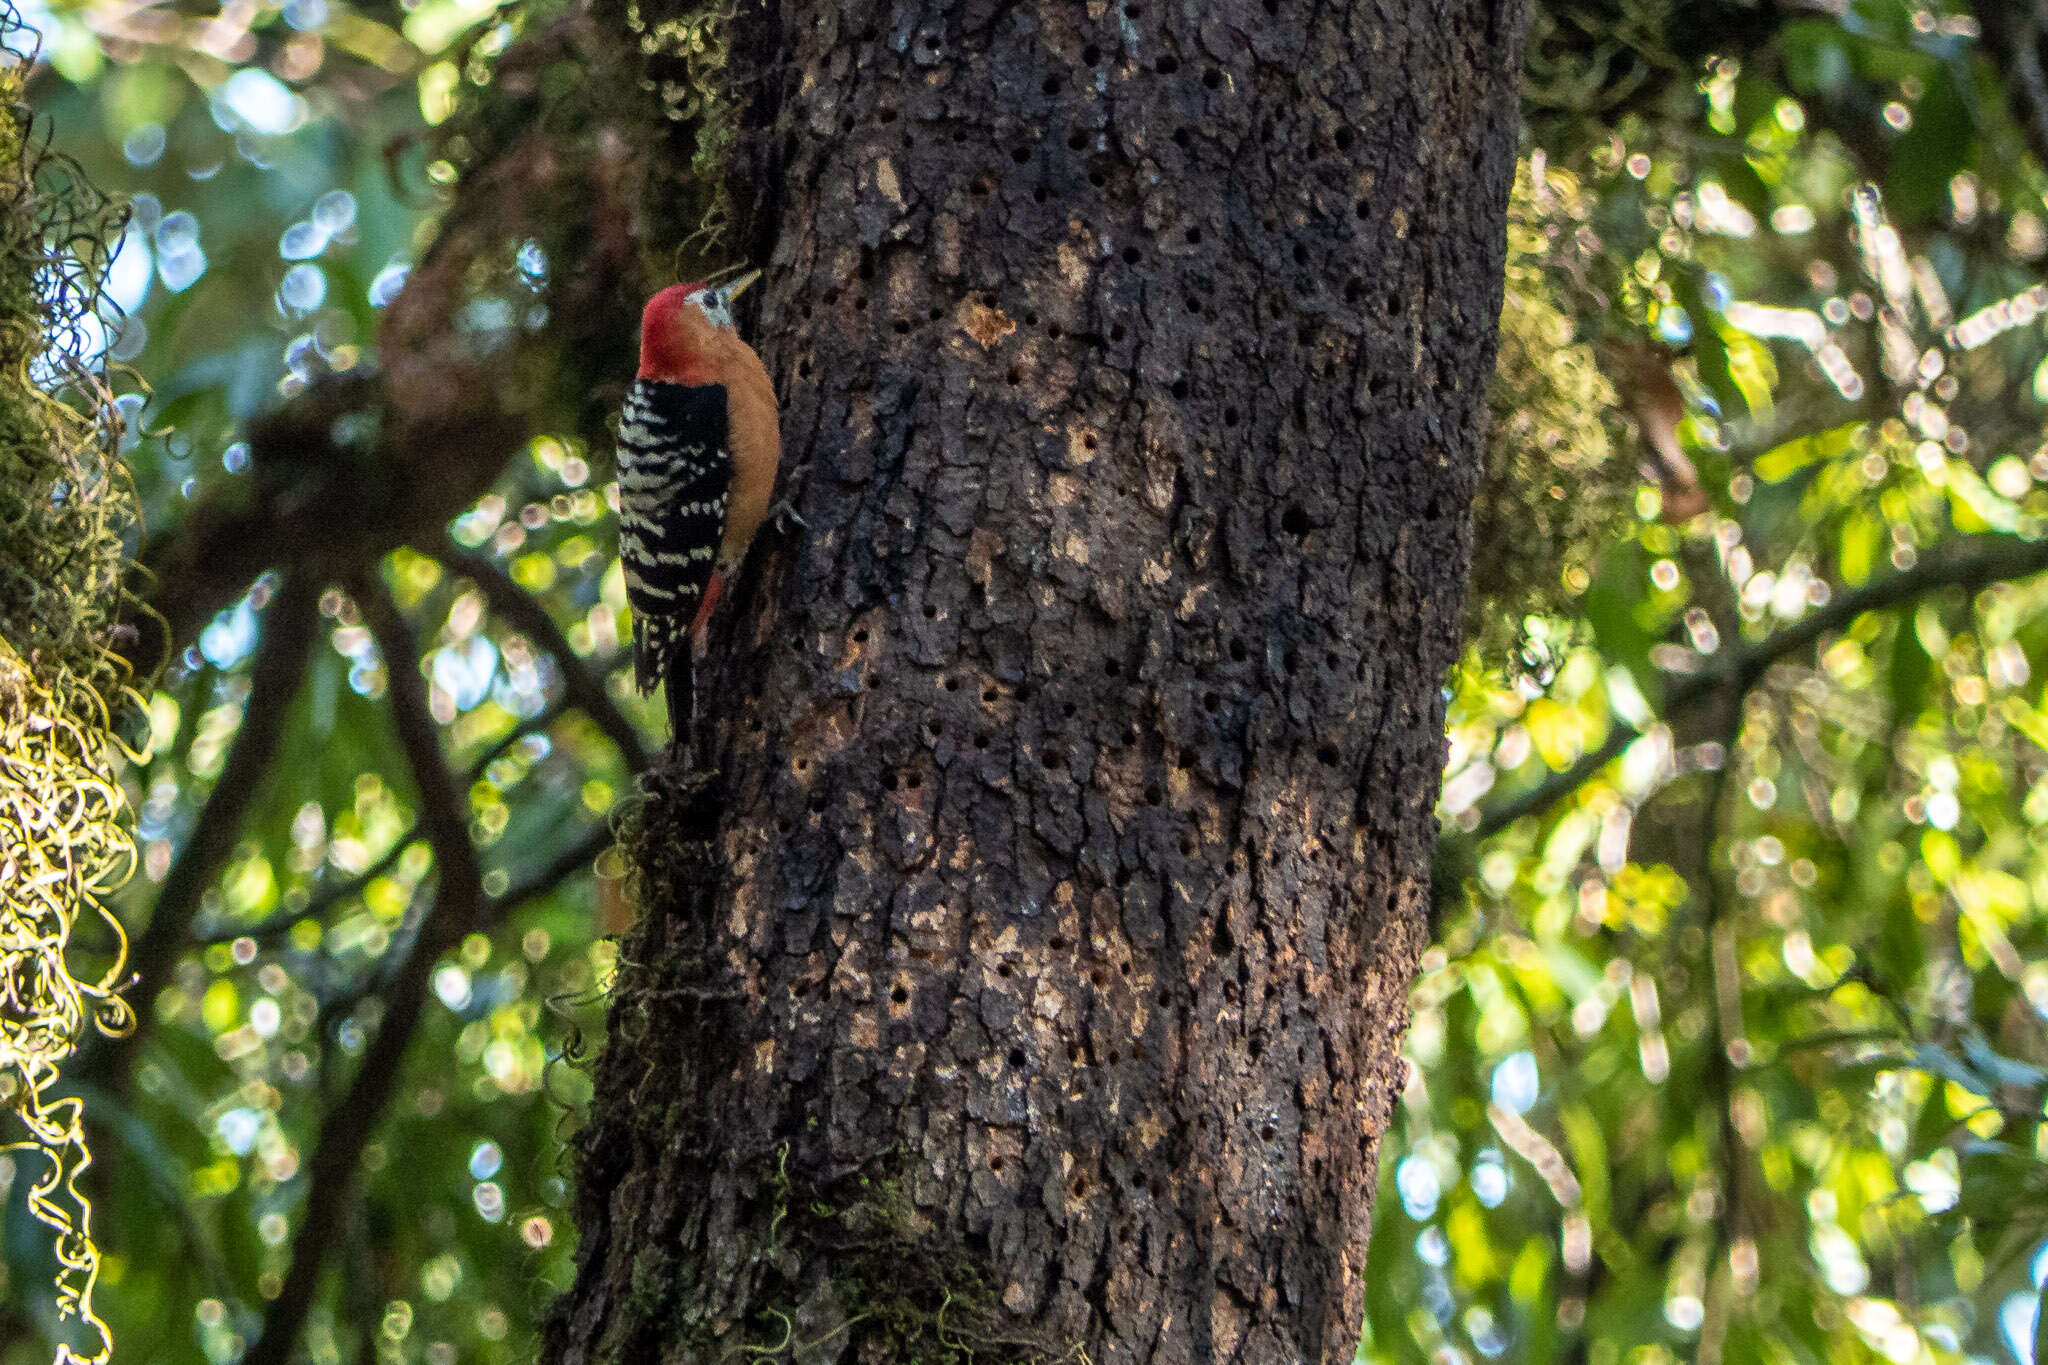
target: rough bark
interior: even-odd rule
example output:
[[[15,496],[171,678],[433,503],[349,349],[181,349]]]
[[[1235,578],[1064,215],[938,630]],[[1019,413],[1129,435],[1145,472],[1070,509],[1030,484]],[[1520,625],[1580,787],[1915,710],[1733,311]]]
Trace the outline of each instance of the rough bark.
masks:
[[[1405,994],[1422,942],[1442,745],[1442,681],[1455,653],[1515,140],[1516,3],[1479,0],[1062,2],[816,0],[741,11],[734,88],[750,95],[761,246],[772,251],[761,346],[780,387],[802,530],[764,535],[705,668],[701,755],[653,774],[637,837],[646,911],[626,943],[582,1155],[579,1275],[550,1321],[545,1358],[560,1361],[834,1360],[1343,1361],[1357,1337],[1378,1140],[1401,1088]]]

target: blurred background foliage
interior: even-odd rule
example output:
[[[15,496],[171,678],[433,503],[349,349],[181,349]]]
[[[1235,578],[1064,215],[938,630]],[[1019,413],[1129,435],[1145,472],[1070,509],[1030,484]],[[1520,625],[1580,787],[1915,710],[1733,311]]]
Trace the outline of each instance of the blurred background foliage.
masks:
[[[2044,39],[2030,4],[1844,0],[1545,0],[1536,7],[1469,654],[1454,684],[1432,951],[1415,991],[1410,1092],[1383,1149],[1365,1361],[2032,1362],[2048,1235],[2048,576],[2048,187]],[[77,1083],[97,1115],[102,1312],[149,1361],[305,1360],[495,1362],[527,1357],[534,1314],[567,1273],[565,1131],[584,1092],[571,1052],[610,968],[619,872],[600,851],[659,719],[623,686],[624,612],[595,382],[545,397],[447,525],[352,576],[277,565],[190,621],[148,709],[153,758],[128,772],[143,866],[121,909],[143,934],[137,1038],[89,1057]],[[380,415],[312,407],[339,456],[308,477],[264,455],[265,426],[381,373],[404,377],[380,334],[430,267],[451,281],[427,296],[475,355],[567,333],[716,243],[723,189],[705,178],[700,225],[639,221],[636,176],[713,171],[723,155],[715,18],[645,30],[637,12],[441,0],[44,1],[32,98],[62,148],[133,205],[101,330],[124,379],[128,455],[152,547],[244,510],[298,507],[380,440]],[[0,1363],[49,1358],[51,1265],[4,1167]],[[592,178],[578,217],[497,213],[482,245],[456,250],[508,156],[539,182],[571,159]],[[559,265],[610,251],[623,281],[579,287]],[[609,48],[575,23],[588,14],[630,36]]]

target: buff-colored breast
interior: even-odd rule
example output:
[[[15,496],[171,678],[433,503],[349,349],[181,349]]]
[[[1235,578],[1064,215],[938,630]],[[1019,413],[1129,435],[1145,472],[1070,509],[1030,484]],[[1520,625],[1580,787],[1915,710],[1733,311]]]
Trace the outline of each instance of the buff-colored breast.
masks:
[[[724,332],[724,366],[734,473],[726,526],[717,559],[719,569],[727,573],[737,567],[770,508],[780,456],[779,414],[772,382],[760,357],[734,333]]]

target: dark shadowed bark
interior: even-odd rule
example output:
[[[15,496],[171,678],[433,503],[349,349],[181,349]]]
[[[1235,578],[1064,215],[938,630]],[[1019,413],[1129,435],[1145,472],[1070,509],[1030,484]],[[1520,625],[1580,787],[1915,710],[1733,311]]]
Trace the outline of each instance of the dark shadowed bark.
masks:
[[[1378,1139],[1401,1088],[1405,993],[1421,947],[1442,742],[1442,680],[1455,652],[1513,155],[1518,5],[1477,0],[927,3],[815,0],[741,11],[732,78],[749,103],[757,237],[772,274],[757,335],[780,388],[801,529],[764,535],[705,666],[700,754],[653,774],[637,837],[646,909],[626,943],[582,1155],[579,1276],[549,1325],[549,1361],[845,1360],[1344,1361],[1356,1341]]]

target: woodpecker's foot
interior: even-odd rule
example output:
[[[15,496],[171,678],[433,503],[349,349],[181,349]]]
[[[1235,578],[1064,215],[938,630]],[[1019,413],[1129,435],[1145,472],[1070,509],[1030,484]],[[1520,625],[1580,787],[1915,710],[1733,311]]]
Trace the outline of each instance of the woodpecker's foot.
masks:
[[[793,502],[788,498],[784,498],[772,506],[767,515],[768,520],[780,534],[790,535],[792,526],[808,530],[808,524],[795,510]]]

